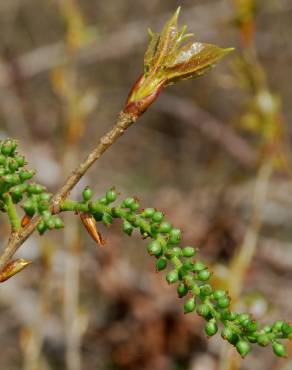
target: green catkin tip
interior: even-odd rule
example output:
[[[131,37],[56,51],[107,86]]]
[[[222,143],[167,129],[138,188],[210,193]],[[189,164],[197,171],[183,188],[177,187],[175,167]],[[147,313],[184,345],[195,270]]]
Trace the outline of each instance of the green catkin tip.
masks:
[[[178,281],[179,277],[178,272],[177,270],[173,270],[169,271],[166,275],[166,281],[170,284],[172,284]]]
[[[29,171],[21,171],[19,174],[19,178],[20,176],[21,181],[26,181],[30,179],[35,175],[35,171],[31,170],[27,170]]]
[[[158,256],[160,255],[162,251],[162,247],[160,243],[156,240],[149,242],[147,249],[149,254],[151,255]]]
[[[274,342],[272,346],[273,348],[274,353],[279,357],[286,357],[287,355],[287,351],[285,346],[280,343],[276,342]]]
[[[188,290],[187,286],[183,283],[180,283],[177,288],[177,292],[179,297],[180,298],[184,297],[186,294],[187,296]]]
[[[204,270],[203,270],[199,272],[197,277],[199,281],[205,281],[209,280],[211,276],[211,272],[206,269]]]
[[[109,203],[113,203],[117,198],[117,193],[115,189],[113,188],[109,189],[106,193],[106,198]]]
[[[146,218],[152,218],[153,214],[154,216],[155,210],[154,208],[147,208],[142,212],[142,216]]]
[[[205,326],[205,331],[208,336],[212,336],[216,334],[218,330],[218,327],[215,321],[216,320],[211,320],[207,322]]]
[[[87,187],[83,190],[82,194],[83,200],[86,202],[90,200],[92,196],[92,190],[88,187]]]
[[[185,301],[184,306],[184,313],[186,314],[194,311],[195,309],[195,298],[193,297]]]
[[[160,233],[164,233],[168,234],[172,229],[172,225],[170,223],[166,222],[162,222],[159,227],[159,231]]]
[[[32,217],[34,214],[36,209],[35,207],[35,203],[29,199],[25,202],[24,202],[23,206],[22,206],[26,214],[30,217]]]
[[[195,248],[194,248],[190,246],[187,246],[183,248],[182,251],[182,255],[185,257],[190,258],[188,257],[193,257],[195,254],[196,253]]]
[[[124,233],[125,233],[130,236],[131,236],[133,232],[133,228],[131,224],[127,221],[124,221],[123,224],[123,229]]]
[[[243,358],[249,353],[251,349],[250,345],[247,341],[243,340],[239,340],[236,344],[236,348],[238,352]]]
[[[167,259],[164,257],[159,258],[156,262],[156,269],[157,271],[161,271],[165,269],[167,266]]]
[[[246,320],[250,320],[250,315],[246,313],[242,313],[244,314],[240,314],[238,317],[237,321],[241,324],[243,324]]]
[[[164,217],[164,214],[162,212],[158,211],[157,211],[153,214],[152,219],[152,221],[155,222],[159,223],[160,221],[161,223]]]

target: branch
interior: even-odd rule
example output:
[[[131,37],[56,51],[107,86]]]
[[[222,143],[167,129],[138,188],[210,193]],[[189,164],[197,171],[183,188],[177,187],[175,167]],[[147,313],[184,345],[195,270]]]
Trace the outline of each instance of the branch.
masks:
[[[59,208],[60,202],[66,198],[70,192],[87,171],[100,156],[121,136],[122,136],[126,129],[130,127],[137,119],[137,116],[130,113],[121,112],[114,127],[100,139],[99,144],[88,155],[83,162],[82,161],[67,179],[64,184],[54,196],[50,210],[54,213],[59,213]],[[41,217],[36,215],[26,227],[14,234],[12,236],[9,242],[0,258],[0,272],[14,255],[18,249],[33,232],[41,219]]]

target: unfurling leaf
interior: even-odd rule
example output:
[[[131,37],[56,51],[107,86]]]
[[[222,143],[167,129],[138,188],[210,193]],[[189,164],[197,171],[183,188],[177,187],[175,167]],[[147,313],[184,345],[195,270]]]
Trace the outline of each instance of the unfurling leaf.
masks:
[[[0,273],[0,281],[1,283],[7,280],[21,271],[32,262],[22,259],[16,259],[16,260],[9,262],[3,269]]]
[[[99,246],[103,246],[105,243],[101,235],[98,231],[96,227],[96,222],[94,218],[91,214],[85,212],[81,212],[83,213],[80,213],[80,218],[83,224],[90,235],[93,239]]]
[[[232,48],[223,49],[215,45],[196,42],[190,42],[184,45],[181,44],[194,35],[185,33],[188,27],[184,26],[179,30],[177,23],[180,7],[175,13],[165,25],[161,33],[162,34],[154,33],[150,30],[148,30],[150,38],[149,44],[144,57],[144,73],[134,85],[126,103],[125,112],[138,116],[142,114],[156,99],[164,86],[170,85],[178,81],[196,77],[203,74],[205,71],[213,66],[224,56],[230,52]]]

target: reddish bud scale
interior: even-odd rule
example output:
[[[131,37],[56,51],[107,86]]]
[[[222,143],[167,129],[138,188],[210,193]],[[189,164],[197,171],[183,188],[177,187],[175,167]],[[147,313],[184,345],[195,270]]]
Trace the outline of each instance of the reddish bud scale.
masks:
[[[21,227],[25,227],[30,223],[31,219],[31,217],[30,217],[26,214],[25,214],[22,219],[21,222]]]
[[[87,213],[83,212],[79,214],[82,222],[88,232],[92,238],[99,246],[103,246],[105,243],[101,235],[98,231],[96,227],[96,222],[93,216]]]
[[[16,259],[16,260],[9,262],[0,273],[0,281],[1,283],[4,282],[21,271],[32,262],[22,259]]]

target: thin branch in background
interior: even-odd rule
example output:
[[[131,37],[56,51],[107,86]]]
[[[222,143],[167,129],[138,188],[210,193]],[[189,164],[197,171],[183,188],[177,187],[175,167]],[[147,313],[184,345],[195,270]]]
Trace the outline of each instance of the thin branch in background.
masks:
[[[164,94],[159,100],[157,104],[158,109],[165,113],[170,115],[198,129],[204,136],[217,143],[223,148],[235,159],[244,166],[248,168],[253,168],[256,166],[257,156],[253,148],[230,127],[211,116],[209,113],[200,108],[190,100],[167,94]]]

